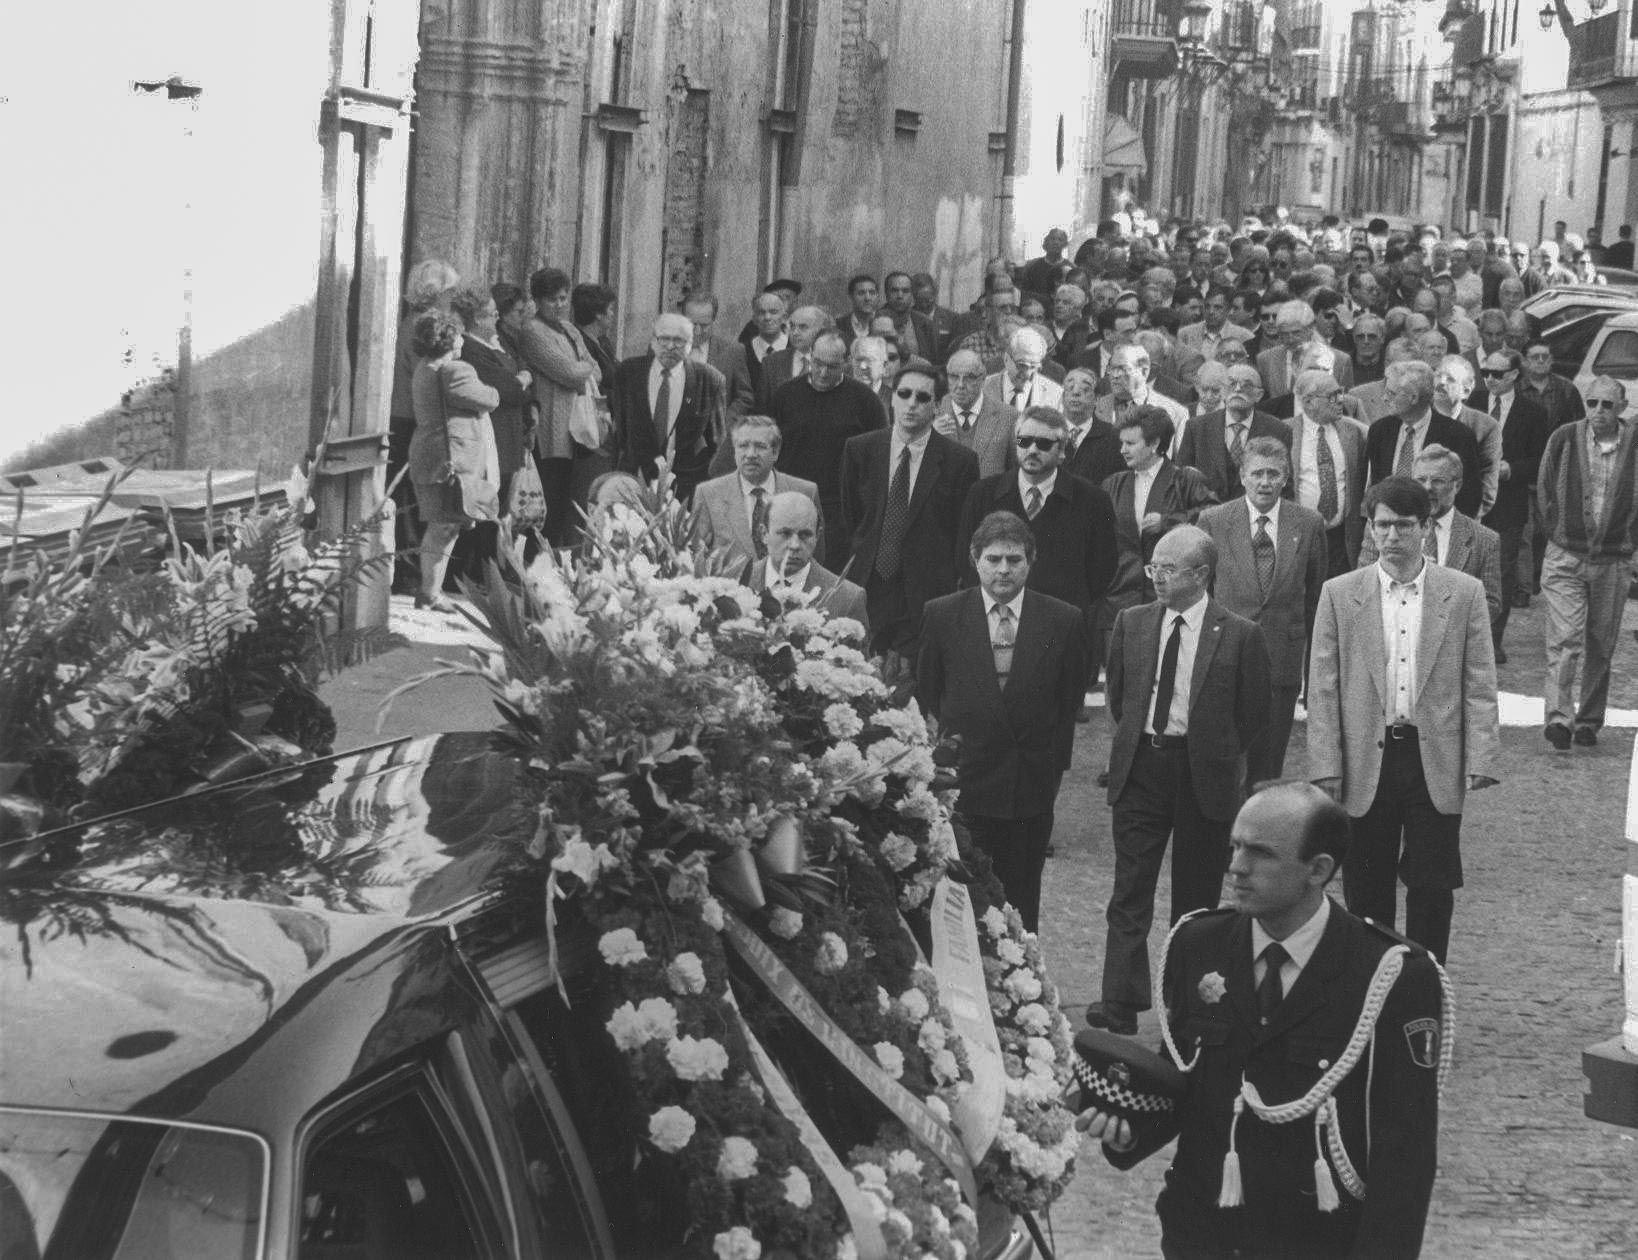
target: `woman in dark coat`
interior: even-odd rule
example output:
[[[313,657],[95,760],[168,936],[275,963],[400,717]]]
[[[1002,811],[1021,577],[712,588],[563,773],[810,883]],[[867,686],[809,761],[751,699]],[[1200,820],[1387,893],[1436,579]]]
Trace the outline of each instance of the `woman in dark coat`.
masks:
[[[500,401],[490,412],[499,465],[501,502],[505,504],[512,475],[522,466],[528,453],[530,433],[528,406],[532,399],[532,374],[515,360],[499,339],[499,304],[491,295],[472,287],[457,292],[450,305],[465,327],[461,359],[472,366],[481,382],[497,391]]]

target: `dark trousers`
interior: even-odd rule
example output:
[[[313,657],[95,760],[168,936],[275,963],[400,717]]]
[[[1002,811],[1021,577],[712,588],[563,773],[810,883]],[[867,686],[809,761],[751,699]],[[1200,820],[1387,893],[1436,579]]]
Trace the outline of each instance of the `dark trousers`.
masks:
[[[1382,766],[1376,796],[1366,814],[1354,820],[1353,835],[1343,867],[1346,904],[1350,912],[1394,928],[1397,921],[1397,882],[1402,879],[1407,889],[1405,935],[1446,962],[1454,903],[1453,890],[1463,885],[1459,843],[1461,815],[1440,813],[1431,802],[1421,761],[1419,741],[1413,730],[1406,738],[1384,737]]]
[[[1102,986],[1102,1000],[1137,1011],[1148,1010],[1153,1002],[1147,938],[1153,921],[1155,892],[1168,840],[1173,842],[1171,873],[1171,923],[1190,911],[1218,906],[1227,862],[1231,821],[1205,818],[1193,796],[1187,749],[1159,750],[1140,742],[1125,785],[1113,809],[1113,838],[1116,857],[1113,889],[1106,914],[1107,929]]]
[[[1021,819],[1003,819],[962,814],[973,842],[987,854],[1010,903],[1018,910],[1025,928],[1032,933],[1038,931],[1042,881],[1046,851],[1054,826],[1054,811]]]
[[[391,497],[395,506],[394,529],[394,562],[392,590],[398,593],[416,593],[419,589],[419,538],[421,530],[417,512],[413,484],[406,473],[409,447],[415,427],[414,417],[393,416],[389,421],[388,457],[386,471],[387,483],[393,486]]]
[[[887,579],[872,568],[865,581],[866,607],[871,627],[871,646],[876,655],[895,651],[914,663],[919,632],[919,609],[912,611],[904,589],[902,573]]]
[[[1349,572],[1354,566],[1349,560],[1346,544],[1346,523],[1341,523],[1326,531],[1327,555],[1327,580]]]
[[[578,536],[581,523],[581,514],[573,496],[574,458],[542,458],[536,457],[536,463],[547,508],[546,537],[553,547],[569,547]]]
[[[1501,595],[1500,611],[1492,625],[1493,644],[1500,647],[1509,619],[1510,611],[1519,588],[1518,566],[1523,538],[1523,523],[1497,529],[1500,543]]]
[[[1248,797],[1257,782],[1283,777],[1283,767],[1294,722],[1294,711],[1301,689],[1298,685],[1275,684],[1271,688],[1270,723],[1261,734],[1255,737],[1248,749],[1246,787]]]

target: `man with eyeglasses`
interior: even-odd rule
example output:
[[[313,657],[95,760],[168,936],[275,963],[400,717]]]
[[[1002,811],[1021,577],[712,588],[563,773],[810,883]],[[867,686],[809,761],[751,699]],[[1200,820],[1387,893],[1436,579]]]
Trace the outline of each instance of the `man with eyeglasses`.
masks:
[[[1330,373],[1316,369],[1300,374],[1295,393],[1296,409],[1290,427],[1292,469],[1291,495],[1298,504],[1318,513],[1325,529],[1328,578],[1350,571],[1359,557],[1363,524],[1360,509],[1366,476],[1366,428],[1343,414],[1340,406],[1341,388]]]
[[[1502,607],[1494,625],[1495,654],[1499,664],[1507,661],[1503,640],[1511,609],[1518,600],[1518,568],[1524,530],[1530,519],[1530,498],[1551,427],[1546,412],[1516,390],[1524,366],[1520,352],[1509,349],[1486,355],[1481,368],[1483,387],[1468,397],[1468,405],[1489,415],[1500,429],[1500,457],[1497,467],[1498,482],[1493,505],[1481,520],[1499,535],[1501,545]]]
[[[1135,344],[1140,318],[1137,312],[1112,304],[1099,312],[1095,318],[1098,338],[1087,343],[1081,351],[1072,357],[1071,366],[1085,368],[1094,372],[1101,381],[1106,376],[1111,361],[1118,348]]]
[[[1288,446],[1291,432],[1287,423],[1257,408],[1263,393],[1261,379],[1255,368],[1243,363],[1227,370],[1222,405],[1191,420],[1178,447],[1177,463],[1199,470],[1214,494],[1224,504],[1240,496],[1242,463],[1248,444],[1255,438],[1268,437]]]
[[[1114,884],[1108,905],[1101,997],[1086,1009],[1087,1023],[1125,1036],[1137,1033],[1137,1016],[1153,1005],[1147,942],[1154,913],[1154,895],[1168,842],[1172,845],[1170,914],[1173,923],[1191,911],[1215,907],[1220,899],[1231,823],[1244,798],[1244,757],[1269,724],[1270,662],[1262,630],[1209,597],[1219,549],[1208,534],[1193,525],[1178,525],[1157,542],[1148,568],[1157,601],[1121,611],[1115,618],[1109,647],[1107,700],[1114,731],[1110,753],[1107,798],[1113,810]]]
[[[1354,820],[1354,839],[1343,867],[1348,910],[1391,927],[1397,923],[1398,882],[1405,883],[1405,935],[1446,963],[1456,889],[1464,884],[1459,842],[1465,795],[1499,781],[1499,737],[1495,671],[1485,590],[1480,581],[1426,556],[1432,504],[1427,491],[1410,477],[1390,476],[1367,490],[1366,507],[1378,554],[1377,563],[1325,583],[1314,625],[1308,692],[1308,777],[1342,803]]]
[[[1611,668],[1630,585],[1638,570],[1638,432],[1626,416],[1627,394],[1624,383],[1602,375],[1585,388],[1586,417],[1553,431],[1540,464],[1537,487],[1547,539],[1541,587],[1546,604],[1547,675],[1545,684],[1546,738],[1556,751],[1567,751],[1571,745],[1594,746],[1605,719]],[[1578,672],[1580,676],[1579,702],[1574,701]]]
[[[1473,432],[1460,422],[1433,410],[1434,373],[1426,363],[1417,359],[1391,363],[1384,377],[1384,399],[1393,411],[1372,423],[1367,435],[1368,484],[1396,475],[1408,477],[1417,453],[1426,445],[1436,443],[1456,452],[1464,464],[1464,483],[1457,500],[1457,507],[1469,516],[1476,515],[1482,502],[1483,480],[1477,440]]]
[[[1524,370],[1517,387],[1519,395],[1537,404],[1548,414],[1549,432],[1583,418],[1585,410],[1581,395],[1572,383],[1555,372],[1552,348],[1545,341],[1533,340],[1524,349]],[[1521,579],[1520,593],[1539,594],[1547,534],[1540,512],[1538,492],[1532,487],[1529,537],[1531,554],[1528,581]]]
[[[1278,397],[1292,393],[1305,349],[1316,340],[1314,311],[1306,302],[1295,300],[1277,306],[1274,330],[1279,343],[1264,350],[1257,356],[1257,367],[1270,397]],[[1330,347],[1333,358],[1332,372],[1344,390],[1353,383],[1352,361],[1346,353],[1335,347]]]
[[[955,344],[957,349],[970,350],[978,354],[985,364],[988,372],[993,373],[1001,370],[1008,337],[1005,327],[1007,321],[1016,318],[1020,307],[1020,293],[1008,282],[999,282],[984,299],[982,326],[963,335]]]
[[[1016,423],[1017,469],[979,479],[967,493],[958,534],[958,553],[967,554],[975,529],[991,512],[1008,511],[1026,520],[1035,541],[1036,556],[1029,573],[1028,586],[1077,607],[1089,628],[1093,606],[1106,592],[1114,574],[1117,554],[1114,509],[1107,492],[1064,471],[1070,429],[1062,412],[1050,406],[1030,407]],[[968,586],[977,583],[976,571],[970,564],[964,578]]]
[[[780,428],[782,441],[778,469],[816,484],[823,518],[833,524],[844,520],[841,466],[847,443],[856,436],[883,430],[886,418],[877,395],[868,385],[847,376],[847,350],[843,339],[834,330],[819,333],[814,340],[806,374],[787,382],[775,392],[769,412]],[[840,572],[848,559],[848,530],[833,528],[827,532],[823,562],[828,569]]]
[[[936,376],[930,365],[920,361],[901,368],[893,383],[892,428],[850,437],[841,456],[841,516],[853,557],[842,573],[865,588],[875,652],[894,654],[898,669],[913,664],[922,611],[927,601],[957,589],[956,546],[961,510],[971,486],[978,480],[978,461],[971,450],[935,432]]]
[[[1110,357],[1106,374],[1107,394],[1099,398],[1096,408],[1098,416],[1118,429],[1123,427],[1126,417],[1139,408],[1153,407],[1163,411],[1171,422],[1171,435],[1162,453],[1172,459],[1190,421],[1188,409],[1182,404],[1152,388],[1153,366],[1149,353],[1141,344],[1118,346]]]
[[[656,475],[658,461],[663,459],[676,478],[678,497],[688,503],[696,486],[707,479],[719,435],[726,432],[726,384],[722,374],[708,364],[696,362],[688,356],[695,326],[683,314],[669,313],[658,316],[654,322],[649,354],[626,359],[617,366],[608,396],[615,432],[617,469],[651,479]]]
[[[1048,356],[1044,337],[1035,328],[1025,327],[1014,332],[1007,341],[1001,370],[990,375],[984,383],[984,393],[1020,415],[1031,406],[1057,406],[1061,398],[1062,387],[1042,373],[1042,366]]]
[[[988,477],[1004,471],[1016,462],[1012,440],[1017,414],[1010,406],[985,391],[984,384],[987,377],[982,360],[973,351],[957,350],[950,358],[945,370],[948,392],[939,403],[934,420],[935,432],[955,440],[977,456],[981,476]]]

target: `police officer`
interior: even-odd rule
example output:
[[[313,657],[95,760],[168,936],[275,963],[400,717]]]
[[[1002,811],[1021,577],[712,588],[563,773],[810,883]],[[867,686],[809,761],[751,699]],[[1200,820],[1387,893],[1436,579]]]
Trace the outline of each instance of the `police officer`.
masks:
[[[1435,1171],[1439,1090],[1448,1060],[1442,972],[1421,948],[1346,912],[1323,891],[1346,855],[1350,822],[1345,810],[1313,784],[1281,781],[1249,798],[1233,823],[1230,877],[1234,905],[1182,919],[1170,937],[1163,969],[1168,1018],[1163,1030],[1168,1051],[1187,1075],[1184,1097],[1164,1118],[1129,1121],[1092,1108],[1077,1123],[1102,1141],[1111,1164],[1127,1169],[1177,1136],[1177,1149],[1156,1206],[1167,1260],[1231,1257],[1413,1257],[1419,1254]]]

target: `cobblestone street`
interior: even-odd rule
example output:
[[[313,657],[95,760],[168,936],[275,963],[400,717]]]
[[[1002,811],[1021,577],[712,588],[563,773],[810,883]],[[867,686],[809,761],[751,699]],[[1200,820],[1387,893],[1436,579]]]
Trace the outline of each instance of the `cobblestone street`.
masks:
[[[1580,1051],[1620,1030],[1622,993],[1613,958],[1619,935],[1624,812],[1633,729],[1608,727],[1598,748],[1554,756],[1541,737],[1538,721],[1504,728],[1502,785],[1469,798],[1463,844],[1467,886],[1458,896],[1452,950],[1458,1028],[1455,1065],[1441,1123],[1441,1167],[1423,1255],[1430,1257],[1622,1257],[1638,1255],[1638,1134],[1583,1118]],[[1104,717],[1097,713],[1079,734],[1074,771],[1059,803],[1058,856],[1048,863],[1043,941],[1073,1022],[1096,993],[1103,944],[1103,913],[1113,873],[1108,810],[1094,781],[1109,746]],[[340,746],[354,746],[398,734],[491,726],[494,714],[481,688],[469,680],[445,681],[399,702],[380,736],[374,733],[375,707],[386,692],[438,658],[462,658],[450,635],[427,632],[427,625],[395,614],[395,626],[419,642],[338,679],[326,689],[342,727]],[[1075,1183],[1051,1215],[1060,1260],[1159,1256],[1159,1232],[1151,1208],[1168,1155],[1163,1151],[1129,1174],[1117,1173],[1088,1145]],[[1502,691],[1538,695],[1542,657],[1540,604],[1513,617]],[[1618,708],[1638,708],[1638,649],[1625,634],[1610,703]],[[1294,775],[1304,771],[1304,727],[1299,722],[1286,768]],[[1152,947],[1158,951],[1166,915],[1164,874]],[[1140,1029],[1144,1039],[1158,1042],[1152,1014]]]

